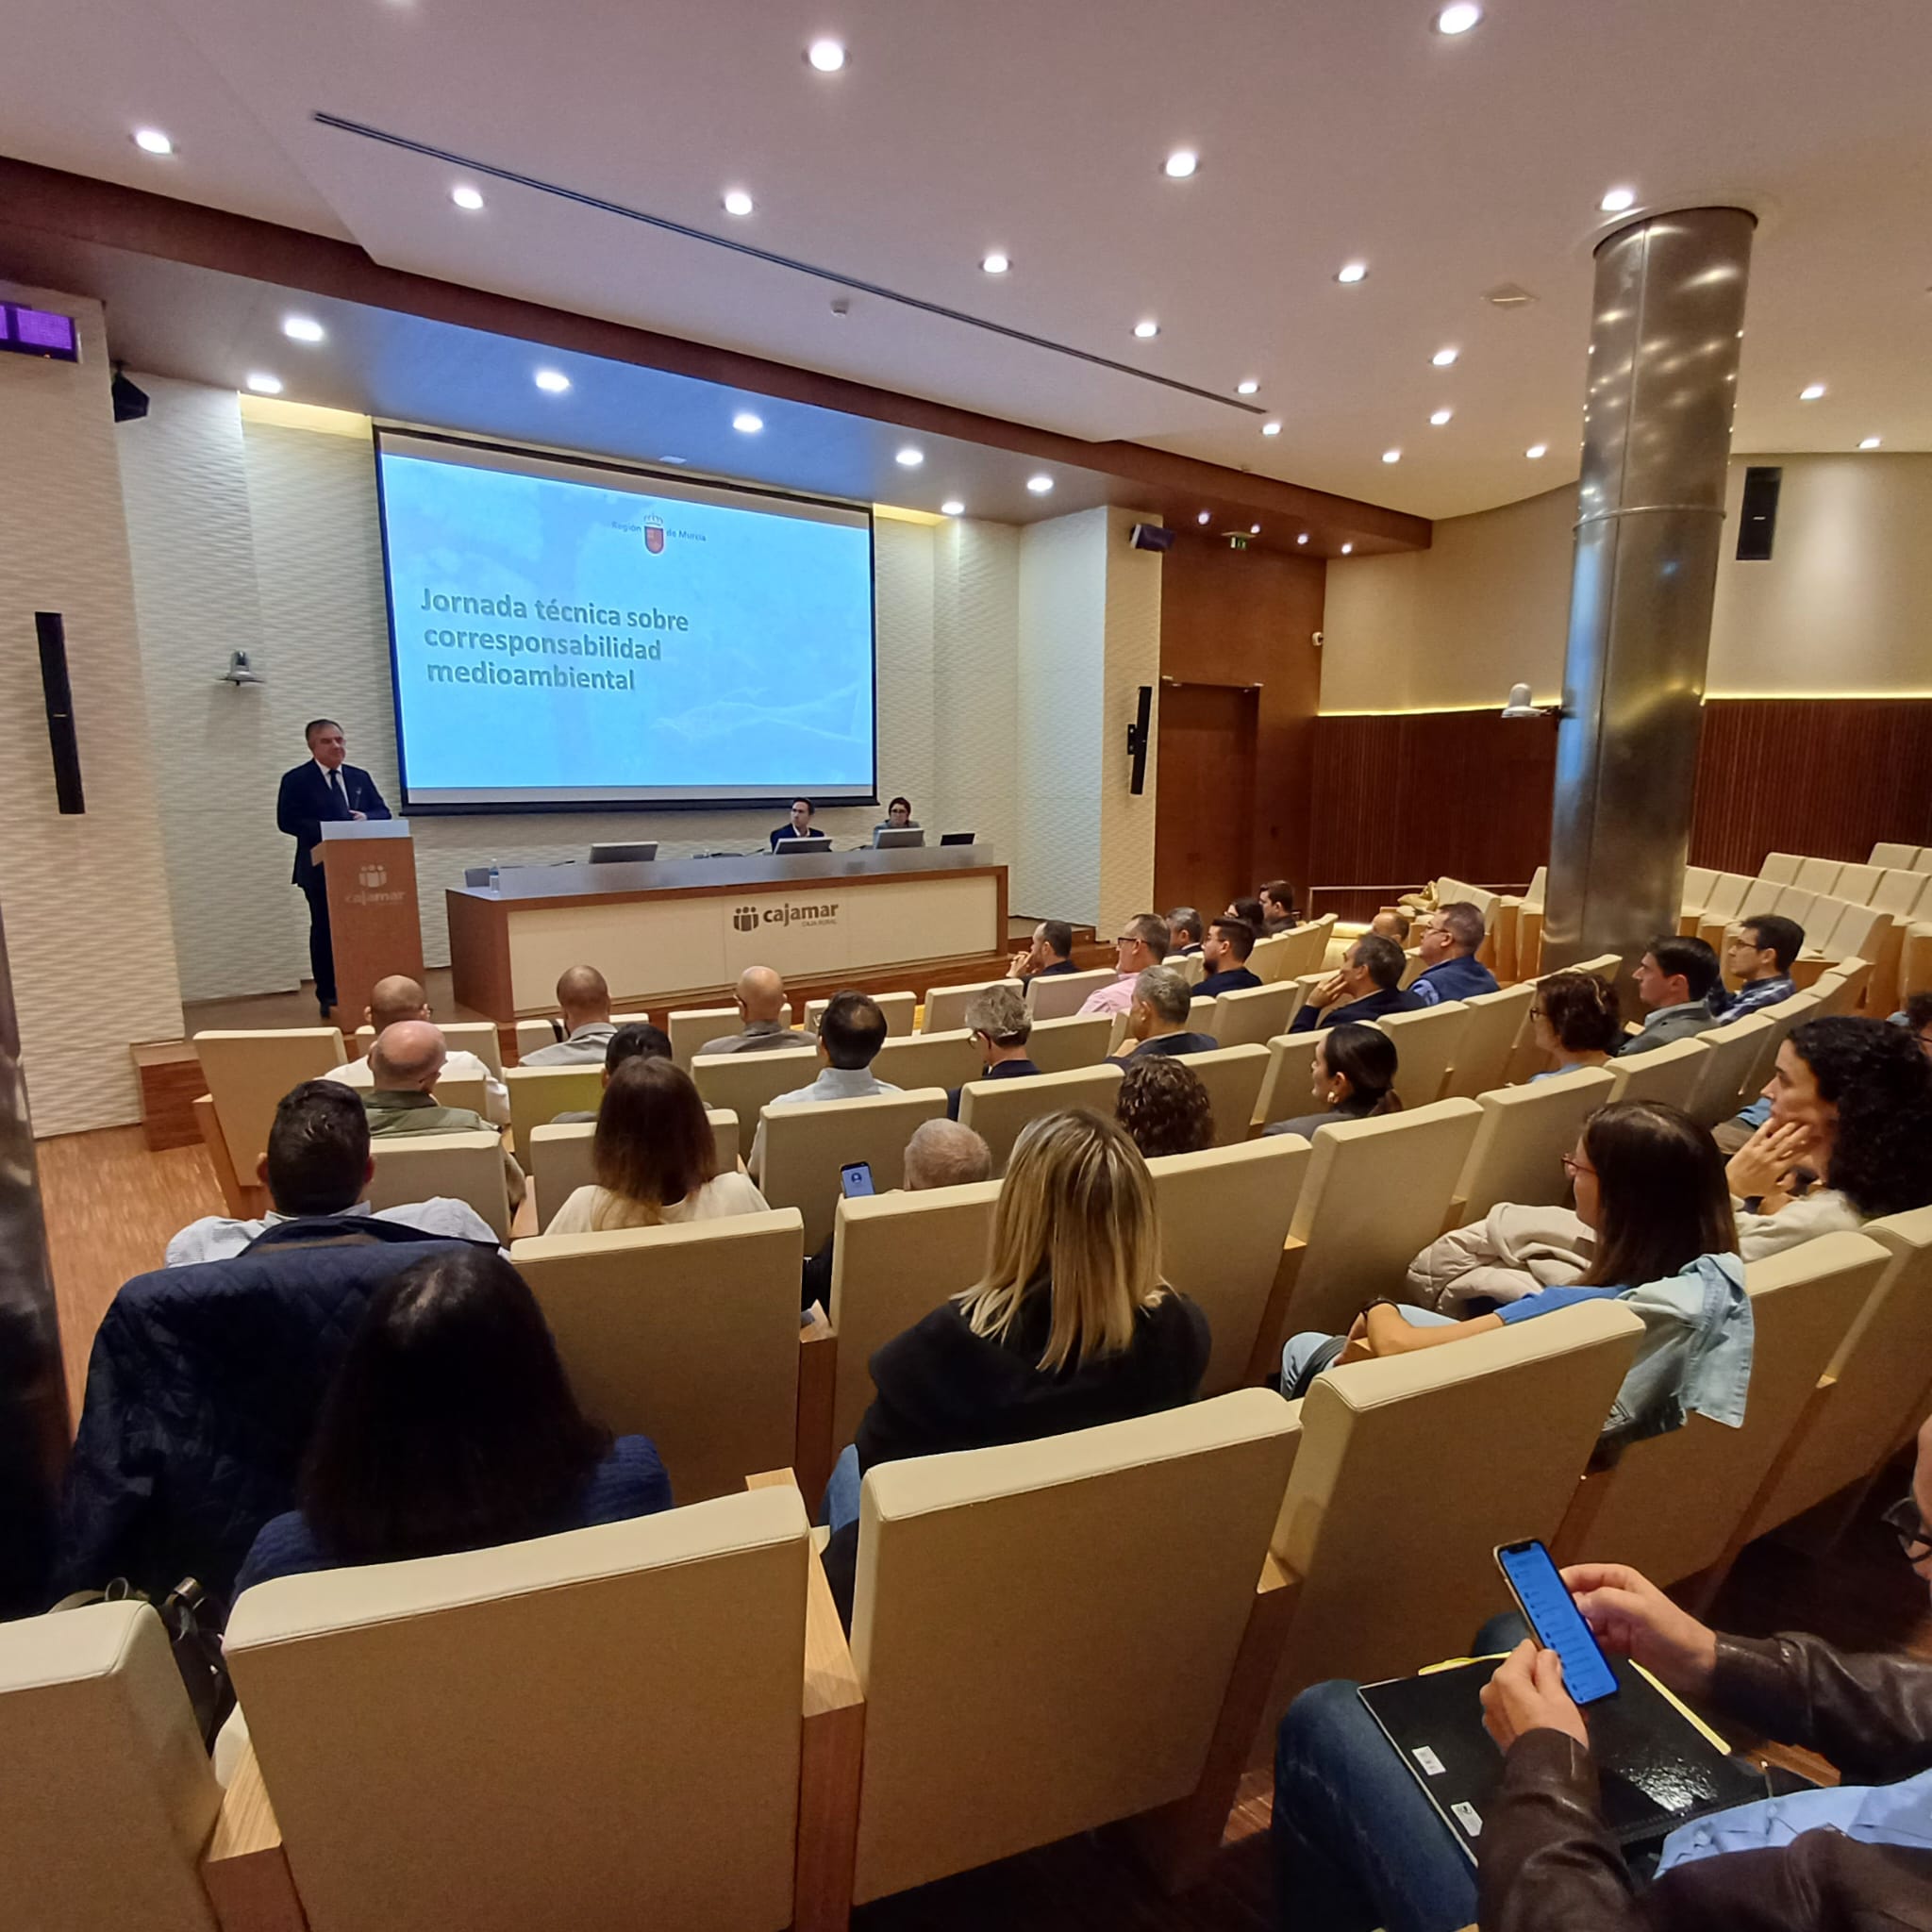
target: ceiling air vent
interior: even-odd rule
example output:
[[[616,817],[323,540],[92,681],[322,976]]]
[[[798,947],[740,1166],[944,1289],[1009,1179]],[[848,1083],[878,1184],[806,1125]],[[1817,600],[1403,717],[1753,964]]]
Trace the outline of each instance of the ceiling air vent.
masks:
[[[1517,308],[1529,306],[1539,299],[1534,293],[1514,283],[1503,283],[1484,292],[1483,299],[1490,304],[1504,308]]]

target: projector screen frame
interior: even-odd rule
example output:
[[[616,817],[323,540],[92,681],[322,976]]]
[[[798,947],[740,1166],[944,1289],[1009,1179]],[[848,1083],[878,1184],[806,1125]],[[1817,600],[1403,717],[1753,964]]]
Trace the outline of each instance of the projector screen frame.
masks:
[[[371,421],[371,452],[375,478],[400,811],[411,817],[758,811],[786,808],[806,791],[796,789],[766,793],[736,792],[730,798],[687,797],[648,799],[596,797],[535,801],[426,801],[410,798],[382,459],[384,435],[573,468],[642,477],[688,491],[694,486],[729,496],[758,497],[836,510],[862,517],[867,539],[872,789],[864,795],[824,800],[826,809],[876,808],[879,804],[878,614],[876,518],[870,503],[720,477],[708,472],[691,474],[634,461],[381,420]]]

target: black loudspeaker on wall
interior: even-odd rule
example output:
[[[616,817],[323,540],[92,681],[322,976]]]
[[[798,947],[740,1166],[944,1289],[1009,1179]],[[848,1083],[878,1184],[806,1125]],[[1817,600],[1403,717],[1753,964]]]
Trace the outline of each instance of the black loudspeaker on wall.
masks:
[[[1153,687],[1144,685],[1139,688],[1137,721],[1128,727],[1127,744],[1132,761],[1130,786],[1131,794],[1138,795],[1143,794],[1149,738]]]
[[[35,614],[48,733],[54,767],[58,812],[66,816],[85,813],[82,778],[66,655],[63,620],[59,613],[41,611]]]
[[[1781,466],[1747,466],[1740,511],[1736,556],[1739,560],[1768,560],[1772,558],[1781,484]]]

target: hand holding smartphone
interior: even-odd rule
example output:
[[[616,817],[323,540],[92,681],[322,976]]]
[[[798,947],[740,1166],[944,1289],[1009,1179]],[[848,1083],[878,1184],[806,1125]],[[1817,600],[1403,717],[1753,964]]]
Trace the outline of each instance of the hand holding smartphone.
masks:
[[[1578,1610],[1546,1548],[1537,1540],[1498,1546],[1493,1556],[1539,1644],[1557,1654],[1562,1662],[1564,1686],[1577,1706],[1586,1706],[1616,1693],[1618,1687],[1616,1676],[1582,1613]]]
[[[874,1194],[875,1191],[870,1163],[862,1161],[842,1166],[841,1171],[841,1191],[845,1198],[868,1197]]]

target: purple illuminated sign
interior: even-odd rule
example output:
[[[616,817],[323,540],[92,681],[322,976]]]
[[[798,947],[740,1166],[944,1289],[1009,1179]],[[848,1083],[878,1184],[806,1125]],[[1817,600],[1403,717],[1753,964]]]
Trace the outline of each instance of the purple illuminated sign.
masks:
[[[77,326],[70,316],[11,304],[0,308],[0,349],[72,361],[79,358]]]

